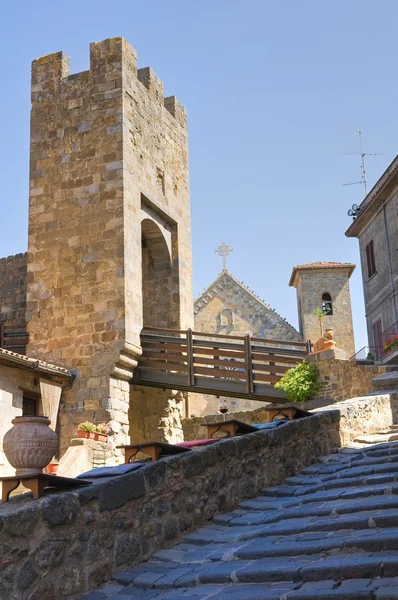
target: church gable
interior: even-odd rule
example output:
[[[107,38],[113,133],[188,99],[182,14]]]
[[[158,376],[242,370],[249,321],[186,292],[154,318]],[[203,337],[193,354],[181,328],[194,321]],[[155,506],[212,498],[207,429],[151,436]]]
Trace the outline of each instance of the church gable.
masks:
[[[201,295],[195,302],[195,330],[212,333],[243,335],[247,333],[254,337],[299,341],[303,340],[301,335],[269,306],[263,302],[228,272],[224,270],[220,275]]]

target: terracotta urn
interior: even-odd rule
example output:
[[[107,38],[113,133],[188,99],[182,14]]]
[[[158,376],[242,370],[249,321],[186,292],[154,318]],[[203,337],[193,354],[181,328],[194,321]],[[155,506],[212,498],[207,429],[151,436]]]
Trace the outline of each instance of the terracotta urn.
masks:
[[[12,420],[13,427],[7,431],[3,439],[3,450],[9,462],[16,470],[16,476],[29,475],[34,475],[42,472],[43,468],[47,466],[58,449],[58,436],[49,426],[51,422],[50,419],[44,416],[21,416]]]

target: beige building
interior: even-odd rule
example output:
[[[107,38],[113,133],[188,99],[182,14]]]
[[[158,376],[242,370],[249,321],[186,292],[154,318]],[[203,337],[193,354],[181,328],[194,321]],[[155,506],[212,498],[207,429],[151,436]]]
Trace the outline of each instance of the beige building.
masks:
[[[361,265],[369,345],[374,354],[378,355],[387,361],[396,361],[398,354],[396,350],[387,354],[383,353],[383,345],[398,333],[398,311],[397,304],[398,280],[398,157],[396,157],[363,201],[356,212],[353,222],[346,232],[347,237],[358,237],[361,259]]]
[[[32,416],[46,414],[51,420],[51,428],[56,429],[58,421],[58,413],[62,394],[65,389],[71,385],[74,377],[71,371],[45,362],[34,359],[0,348],[0,476],[14,475],[14,469],[8,462],[4,454],[2,445],[4,434],[12,427],[11,420],[18,416]]]
[[[347,358],[351,358],[355,353],[355,345],[353,327],[349,279],[356,266],[350,263],[326,262],[317,262],[309,264],[304,264],[294,267],[288,286],[296,287],[300,333],[304,340],[309,340],[313,343],[321,337],[319,317],[315,313],[319,308],[325,315],[322,321],[324,331],[327,327],[333,329],[338,347],[346,352]]]

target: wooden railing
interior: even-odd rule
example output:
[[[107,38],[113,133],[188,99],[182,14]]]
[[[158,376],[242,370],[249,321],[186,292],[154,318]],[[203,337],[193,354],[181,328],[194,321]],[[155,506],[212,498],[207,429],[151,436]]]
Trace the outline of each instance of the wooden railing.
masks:
[[[141,334],[142,355],[135,373],[134,380],[136,384],[209,393],[224,396],[231,396],[271,401],[282,400],[286,397],[282,391],[274,389],[274,384],[279,381],[286,371],[301,362],[308,355],[308,343],[256,338],[252,338],[248,335],[242,336],[229,336],[196,332],[190,330],[176,330],[145,328]]]
[[[0,347],[20,354],[26,354],[26,347],[28,343],[29,337],[25,327],[21,327],[17,328],[12,326],[6,326],[2,323],[0,323]]]

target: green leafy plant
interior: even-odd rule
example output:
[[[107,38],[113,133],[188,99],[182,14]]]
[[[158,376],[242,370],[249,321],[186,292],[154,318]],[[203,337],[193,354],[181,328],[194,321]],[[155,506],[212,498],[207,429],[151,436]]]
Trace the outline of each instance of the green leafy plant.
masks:
[[[331,310],[327,310],[325,313],[321,308],[316,308],[314,311],[314,313],[317,317],[319,321],[321,338],[323,335],[323,320],[327,315],[330,311]]]
[[[369,352],[366,357],[366,360],[373,361],[375,360],[374,355],[370,352]]]
[[[92,433],[96,432],[96,425],[92,424],[94,423],[87,422],[83,422],[78,425],[77,429],[82,431],[86,431]]]
[[[107,435],[111,434],[111,429],[108,424],[104,423],[94,424],[90,422],[83,422],[78,425],[77,429],[82,431],[86,431],[92,433],[98,433]]]
[[[287,371],[280,381],[275,384],[275,388],[285,391],[288,400],[292,402],[304,402],[310,400],[321,389],[322,385],[319,379],[319,373],[315,364],[311,364],[304,360],[302,363]]]

